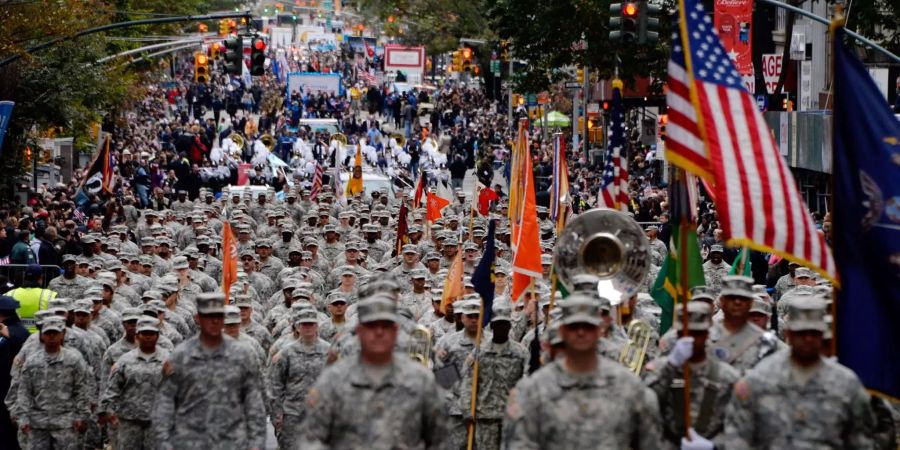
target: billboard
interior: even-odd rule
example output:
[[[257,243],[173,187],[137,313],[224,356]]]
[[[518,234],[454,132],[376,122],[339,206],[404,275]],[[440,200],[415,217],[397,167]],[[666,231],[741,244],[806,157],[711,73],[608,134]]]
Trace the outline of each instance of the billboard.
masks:
[[[287,73],[287,86],[286,91],[289,96],[294,91],[309,93],[325,92],[330,94],[343,95],[343,88],[341,74],[331,73],[303,72]]]
[[[715,0],[714,9],[714,26],[726,51],[731,57],[734,62],[738,72],[742,75],[753,75],[752,54],[752,22],[753,0]]]

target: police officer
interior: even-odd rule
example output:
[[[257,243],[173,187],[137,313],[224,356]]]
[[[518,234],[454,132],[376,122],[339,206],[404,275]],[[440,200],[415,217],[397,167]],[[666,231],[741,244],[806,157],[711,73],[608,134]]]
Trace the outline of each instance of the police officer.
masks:
[[[598,298],[576,292],[560,303],[563,311],[560,332],[565,344],[564,357],[544,366],[529,377],[522,379],[510,394],[504,425],[504,448],[511,449],[527,448],[556,449],[591,448],[610,448],[657,449],[661,438],[659,411],[655,396],[637,377],[616,362],[598,356],[597,345],[601,331],[601,323]]]
[[[99,423],[103,425],[108,424],[115,428],[117,434],[116,441],[120,450],[150,450],[156,448],[156,441],[151,428],[151,414],[157,390],[162,380],[162,367],[169,354],[167,350],[157,347],[157,343],[160,336],[157,320],[149,316],[143,316],[136,323],[136,340],[139,347],[122,355],[112,367],[98,407]]]
[[[659,400],[663,421],[663,436],[668,443],[669,448],[677,448],[683,437],[684,423],[684,364],[690,365],[691,399],[690,407],[692,431],[707,440],[718,442],[724,427],[724,412],[731,395],[731,388],[740,376],[735,369],[715,358],[707,358],[706,343],[712,321],[712,308],[707,302],[694,301],[687,303],[688,315],[688,335],[678,339],[668,356],[655,359],[644,367],[645,384],[655,392]],[[678,304],[675,311],[675,318],[682,317],[683,305]],[[681,327],[680,321],[676,326]]]
[[[299,339],[286,347],[273,356],[269,376],[269,387],[271,400],[273,424],[279,432],[279,444],[281,448],[288,449],[297,448],[301,430],[300,426],[306,415],[306,399],[307,393],[320,374],[325,366],[329,344],[318,337],[318,319],[315,310],[307,309],[298,313],[293,320],[293,326],[299,335]]]
[[[790,319],[785,326],[786,336],[791,350],[778,353],[762,361],[734,385],[732,398],[726,413],[724,444],[729,449],[841,448],[866,449],[873,448],[870,433],[875,425],[869,397],[855,373],[833,360],[822,358],[821,354],[825,324],[826,302],[814,295],[806,294],[793,298],[788,306]]]
[[[391,296],[377,293],[358,303],[359,324],[356,329],[360,347],[360,355],[343,358],[325,370],[307,396],[308,414],[304,423],[300,449],[331,448],[362,448],[381,449],[404,448],[437,448],[445,438],[444,406],[432,373],[405,355],[393,355],[399,329],[396,302]]]
[[[57,293],[50,289],[42,289],[43,277],[41,266],[34,264],[27,266],[24,272],[24,277],[23,286],[9,291],[5,294],[19,302],[20,306],[18,307],[17,312],[24,326],[26,326],[31,334],[37,331],[35,319],[35,313],[39,310],[47,309],[50,300],[56,297]]]
[[[197,312],[195,316],[200,332],[177,347],[162,367],[163,378],[156,400],[152,421],[159,448],[164,449],[214,448],[219,449],[261,449],[265,439],[265,412],[259,374],[251,349],[223,335],[224,319],[224,296],[217,293],[197,295],[196,300]]]

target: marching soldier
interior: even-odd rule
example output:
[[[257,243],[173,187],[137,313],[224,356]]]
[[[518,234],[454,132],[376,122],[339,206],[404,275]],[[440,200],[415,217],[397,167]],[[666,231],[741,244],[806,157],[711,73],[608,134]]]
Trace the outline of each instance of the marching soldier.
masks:
[[[63,272],[61,276],[56,277],[51,280],[46,288],[56,293],[60,297],[76,299],[80,298],[89,284],[88,280],[76,273],[76,255],[67,254],[63,256],[62,261]]]
[[[259,382],[260,374],[256,369],[255,358],[250,349],[223,335],[224,317],[224,296],[220,294],[201,294],[196,297],[197,312],[195,319],[199,325],[199,335],[186,340],[171,355],[162,367],[163,378],[156,400],[152,420],[159,449],[172,449],[213,448],[220,449],[262,449],[265,438],[265,411],[261,387]]]
[[[792,299],[788,305],[790,320],[784,325],[790,349],[776,354],[762,361],[733,386],[733,395],[726,413],[724,442],[727,449],[841,448],[868,449],[874,448],[871,440],[874,418],[870,405],[870,397],[855,374],[835,361],[821,357],[823,334],[826,330],[826,306],[824,301],[814,295],[803,294]]]
[[[57,316],[43,318],[40,335],[43,348],[29,355],[22,368],[16,406],[18,425],[30,440],[30,449],[80,449],[81,435],[87,430],[92,396],[95,388],[93,373],[78,351],[63,346],[66,330],[65,318]]]
[[[156,448],[156,442],[151,427],[151,414],[157,389],[162,379],[162,367],[170,352],[156,346],[160,336],[157,320],[146,315],[138,320],[136,326],[136,339],[139,347],[126,353],[116,361],[110,371],[109,377],[98,408],[101,425],[109,424],[116,428],[116,448],[120,450],[148,450]]]
[[[684,423],[683,392],[684,386],[683,364],[690,364],[691,390],[691,403],[690,407],[692,430],[705,439],[721,445],[720,439],[724,426],[724,412],[731,395],[731,387],[739,377],[737,371],[725,363],[713,358],[707,358],[706,342],[711,324],[712,308],[707,302],[688,302],[688,323],[689,335],[679,338],[668,356],[655,359],[645,366],[645,384],[655,392],[659,401],[663,420],[663,436],[671,448],[678,448],[683,436]],[[675,318],[682,317],[683,305],[676,306]]]
[[[729,271],[731,270],[731,266],[723,260],[724,256],[724,249],[722,245],[711,245],[708,256],[709,258],[703,265],[703,269],[706,285],[712,292],[714,296],[719,294],[723,284],[723,278],[728,275]]]
[[[475,352],[465,361],[465,374],[460,384],[459,408],[463,411],[470,412],[471,391],[474,363],[476,359],[479,365],[475,422],[475,448],[482,450],[495,450],[500,448],[502,435],[502,422],[509,393],[520,379],[524,376],[529,356],[528,352],[522,344],[508,339],[511,328],[511,311],[509,305],[504,302],[494,304],[490,322],[492,334],[491,339],[482,341],[480,352]]]
[[[657,449],[661,438],[658,406],[652,391],[642,385],[639,379],[616,362],[598,356],[597,349],[601,325],[598,299],[588,295],[575,293],[568,297],[561,305],[563,312],[560,331],[565,344],[564,357],[544,366],[529,377],[522,379],[510,394],[504,424],[504,449],[533,448],[548,449],[609,448]]]
[[[300,449],[332,448],[366,448],[379,449],[402,448],[438,448],[445,438],[444,405],[432,373],[406,356],[393,354],[399,330],[395,300],[388,295],[377,293],[359,303],[357,335],[361,349],[359,355],[343,358],[325,370],[307,396],[308,414],[304,423]]]
[[[318,337],[318,319],[315,310],[307,309],[298,313],[293,320],[293,326],[299,335],[299,339],[287,346],[273,357],[269,376],[269,384],[272,407],[273,424],[279,432],[279,444],[281,448],[288,449],[298,448],[298,441],[302,430],[300,426],[306,415],[306,399],[307,393],[320,374],[325,366],[329,344]]]
[[[721,360],[731,365],[742,374],[753,367],[762,359],[786,347],[774,335],[761,329],[749,321],[750,312],[755,296],[752,289],[752,278],[736,275],[729,275],[724,278],[719,300],[722,309],[723,319],[712,326],[709,333],[709,341],[712,347],[713,354]]]

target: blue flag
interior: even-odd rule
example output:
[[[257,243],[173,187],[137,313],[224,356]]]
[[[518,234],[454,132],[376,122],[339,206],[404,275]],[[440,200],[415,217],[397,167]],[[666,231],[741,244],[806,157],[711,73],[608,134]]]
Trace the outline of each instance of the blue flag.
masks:
[[[495,247],[495,220],[489,220],[489,227],[482,257],[474,271],[471,279],[475,290],[481,297],[483,301],[483,326],[487,326],[491,319],[495,288],[494,271],[494,266],[496,254]]]
[[[11,118],[13,108],[15,103],[11,101],[0,101],[0,154],[2,151],[3,143],[9,122]]]
[[[833,141],[834,162],[833,235],[832,241],[841,284],[836,301],[836,335],[838,360],[857,374],[868,390],[900,399],[900,284],[900,147],[900,125],[866,69],[843,45],[843,31],[836,33],[834,54],[835,86]]]

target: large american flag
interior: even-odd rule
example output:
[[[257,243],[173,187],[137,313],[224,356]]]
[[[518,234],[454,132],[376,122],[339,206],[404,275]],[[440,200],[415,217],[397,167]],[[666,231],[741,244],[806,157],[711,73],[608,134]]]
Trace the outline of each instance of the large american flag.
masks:
[[[780,155],[772,134],[750,93],[745,90],[741,78],[716,34],[711,20],[697,0],[682,0],[683,8],[680,12],[679,29],[673,36],[670,65],[669,127],[666,154],[670,161],[713,182],[719,219],[730,243],[775,253],[813,268],[831,279],[836,279],[836,269],[831,252],[816,228],[787,165]],[[692,98],[693,102],[685,104],[683,100]],[[704,161],[709,170],[703,170]]]
[[[322,165],[317,162],[313,178],[310,196],[310,200],[316,200],[319,193],[322,187],[322,183],[323,171]]]
[[[605,165],[600,189],[598,193],[598,207],[602,207],[624,211],[628,210],[629,199],[628,194],[628,181],[627,154],[625,148],[625,135],[621,97],[621,81],[614,80],[613,97],[608,149],[605,158]]]

